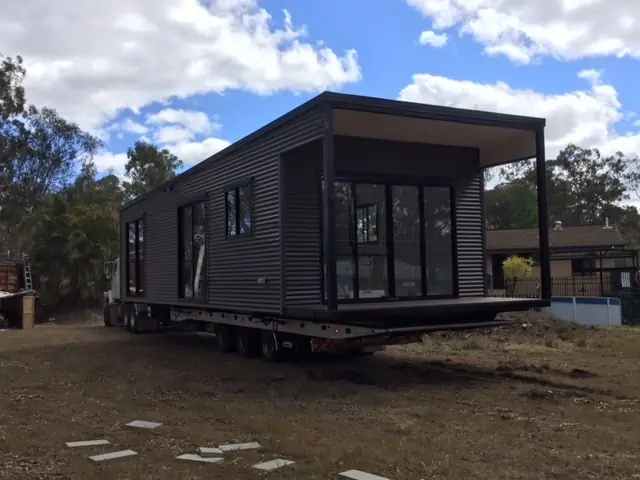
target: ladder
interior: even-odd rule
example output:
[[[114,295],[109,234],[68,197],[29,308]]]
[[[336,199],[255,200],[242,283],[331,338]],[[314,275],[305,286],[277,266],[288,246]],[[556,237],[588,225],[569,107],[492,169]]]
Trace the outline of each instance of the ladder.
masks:
[[[32,290],[33,288],[33,281],[32,276],[31,267],[30,263],[26,263],[24,267],[24,272],[25,290]]]

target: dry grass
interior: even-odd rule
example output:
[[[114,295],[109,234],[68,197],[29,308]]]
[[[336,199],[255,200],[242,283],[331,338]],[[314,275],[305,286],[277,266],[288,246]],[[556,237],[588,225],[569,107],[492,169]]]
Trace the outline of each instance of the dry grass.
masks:
[[[514,328],[486,332],[433,335],[422,345],[393,348],[372,358],[349,360],[342,358],[320,359],[304,365],[274,364],[216,353],[209,338],[173,335],[130,336],[121,330],[90,326],[45,326],[22,332],[0,332],[0,479],[254,479],[262,476],[248,467],[256,461],[282,455],[298,462],[266,475],[271,479],[335,479],[338,472],[354,467],[396,479],[639,479],[640,404],[640,332],[633,330],[600,331],[539,318],[522,317]],[[172,457],[201,445],[256,439],[264,445],[264,451],[243,454],[222,464],[201,466],[177,461]],[[115,448],[134,448],[141,456],[94,466],[86,457],[102,450],[65,449],[64,441],[109,438]],[[164,422],[164,426],[153,432],[128,430],[122,425],[136,418]]]

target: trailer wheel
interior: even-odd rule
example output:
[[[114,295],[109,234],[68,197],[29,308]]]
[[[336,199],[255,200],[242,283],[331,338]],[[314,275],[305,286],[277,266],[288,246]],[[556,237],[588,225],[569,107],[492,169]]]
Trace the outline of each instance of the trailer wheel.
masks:
[[[103,314],[104,326],[109,327],[113,326],[112,319],[112,311],[111,306],[107,304],[104,308],[103,310]]]
[[[216,341],[219,351],[226,353],[234,351],[236,347],[236,333],[234,327],[227,325],[218,325],[216,332]]]
[[[133,333],[137,334],[141,332],[139,325],[139,321],[138,317],[139,313],[134,310],[136,309],[132,308],[131,309],[129,316],[130,314],[130,331]]]
[[[239,328],[236,334],[237,351],[244,357],[254,357],[259,355],[261,351],[261,345],[259,332],[254,329],[248,328]]]
[[[124,318],[125,330],[129,332],[132,332],[132,326],[133,328],[132,321],[132,315],[131,308],[125,306],[124,313]]]
[[[279,338],[277,332],[266,330],[261,331],[261,346],[262,354],[265,359],[269,361],[278,361],[282,360],[284,356],[284,352]]]

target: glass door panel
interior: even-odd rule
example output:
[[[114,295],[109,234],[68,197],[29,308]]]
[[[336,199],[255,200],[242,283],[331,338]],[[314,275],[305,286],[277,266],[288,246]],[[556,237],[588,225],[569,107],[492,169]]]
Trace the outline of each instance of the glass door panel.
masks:
[[[393,241],[395,284],[395,296],[399,298],[423,296],[422,279],[422,261],[420,192],[418,186],[411,186],[391,185],[391,202],[393,209]]]
[[[355,231],[354,253],[356,258],[357,272],[358,298],[362,300],[389,296],[388,254],[388,237],[386,225],[386,189],[384,185],[364,183],[354,183],[354,191],[353,216]]]
[[[354,230],[352,225],[353,221],[352,217],[353,199],[350,182],[335,182],[335,217],[336,227],[335,231],[336,239],[336,266],[337,288],[337,296],[338,300],[346,300],[355,298],[356,281],[355,274],[355,263],[353,253],[353,243],[352,238]]]
[[[447,187],[424,187],[425,258],[426,262],[427,294],[445,296],[454,294],[453,273],[452,223],[451,216],[451,189]]]

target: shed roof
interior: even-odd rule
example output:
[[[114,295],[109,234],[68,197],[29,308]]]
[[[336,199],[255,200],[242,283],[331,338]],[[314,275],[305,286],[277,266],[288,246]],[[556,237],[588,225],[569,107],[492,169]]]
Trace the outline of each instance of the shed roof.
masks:
[[[572,248],[581,249],[579,248],[590,249],[600,247],[608,248],[614,245],[620,247],[626,244],[621,232],[615,228],[607,228],[600,225],[585,225],[581,226],[566,226],[559,230],[549,230],[549,240],[550,248],[563,249]],[[494,251],[534,250],[539,248],[539,237],[538,228],[530,229],[489,229],[486,233],[486,251]]]

